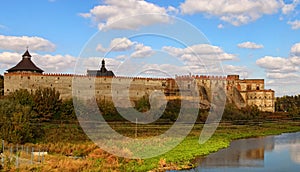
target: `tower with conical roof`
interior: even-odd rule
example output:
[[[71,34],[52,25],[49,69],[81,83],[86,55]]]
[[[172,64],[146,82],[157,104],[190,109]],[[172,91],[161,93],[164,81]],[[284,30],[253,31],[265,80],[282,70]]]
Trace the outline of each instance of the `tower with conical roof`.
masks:
[[[31,57],[32,57],[29,52],[28,49],[27,49],[25,53],[22,56],[22,60],[15,66],[7,70],[8,73],[21,72],[23,72],[28,73],[26,72],[33,73],[43,73],[43,70],[38,67],[31,61]]]

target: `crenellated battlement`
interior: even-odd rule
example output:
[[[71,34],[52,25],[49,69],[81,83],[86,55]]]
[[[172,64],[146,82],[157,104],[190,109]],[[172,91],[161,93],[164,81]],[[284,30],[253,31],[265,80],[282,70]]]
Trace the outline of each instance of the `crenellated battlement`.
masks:
[[[116,90],[117,97],[120,99],[124,99],[128,96],[126,92],[129,92],[129,96],[133,102],[143,96],[151,94],[151,92],[159,90],[163,92],[166,97],[180,97],[179,89],[183,89],[187,95],[192,92],[199,91],[199,98],[208,102],[212,99],[211,89],[219,83],[226,91],[229,100],[233,102],[239,107],[247,105],[257,105],[261,110],[268,111],[274,111],[274,90],[264,90],[264,79],[239,79],[239,75],[216,76],[210,75],[175,75],[174,78],[130,76],[115,76],[113,72],[106,69],[104,59],[102,62],[102,66],[100,70],[88,70],[86,74],[45,73],[30,61],[31,66],[27,66],[28,58],[23,58],[21,62],[4,74],[4,94],[7,95],[19,89],[27,89],[33,91],[39,88],[54,88],[59,91],[62,98],[65,99],[72,98],[74,91],[80,96],[85,96],[90,95],[90,91],[94,92],[96,97],[100,99],[112,99],[112,84],[115,83],[120,89]],[[29,52],[25,51],[25,55],[30,56]],[[78,85],[73,86],[74,82]]]

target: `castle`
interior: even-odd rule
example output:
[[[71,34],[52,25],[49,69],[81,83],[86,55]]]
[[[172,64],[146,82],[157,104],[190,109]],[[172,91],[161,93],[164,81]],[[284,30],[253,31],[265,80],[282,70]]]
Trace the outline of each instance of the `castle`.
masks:
[[[195,87],[199,93],[200,104],[199,108],[208,108],[213,96],[211,92],[212,87],[217,84],[222,86],[226,91],[227,101],[234,103],[239,107],[243,107],[247,105],[255,105],[262,111],[271,112],[275,112],[275,107],[274,90],[264,90],[264,79],[240,79],[238,75],[216,76],[191,75],[183,76],[175,76],[175,78],[153,78],[131,77],[125,77],[115,76],[113,72],[106,69],[104,59],[100,70],[87,70],[87,75],[63,74],[44,74],[42,70],[33,63],[28,49],[23,55],[21,61],[15,66],[7,70],[7,71],[4,75],[4,95],[7,95],[19,89],[26,89],[32,91],[34,91],[39,88],[49,87],[54,88],[59,91],[62,99],[67,99],[72,98],[72,95],[85,95],[88,91],[93,90],[93,95],[98,99],[112,99],[112,83],[119,85],[127,84],[126,89],[117,89],[116,96],[120,99],[130,96],[130,101],[137,100],[146,95],[150,95],[154,91],[158,90],[164,93],[167,100],[182,98],[178,89],[187,93],[195,91]],[[81,83],[86,83],[82,87],[74,89],[73,86],[74,82]],[[129,106],[131,105],[125,104],[121,106]]]

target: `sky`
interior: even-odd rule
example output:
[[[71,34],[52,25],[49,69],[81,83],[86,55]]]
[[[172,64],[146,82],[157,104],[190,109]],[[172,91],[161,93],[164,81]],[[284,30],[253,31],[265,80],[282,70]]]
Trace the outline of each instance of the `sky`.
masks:
[[[156,75],[160,77],[191,74],[198,75],[217,75],[238,74],[242,78],[265,78],[265,88],[275,90],[276,96],[300,94],[300,19],[299,8],[300,0],[184,0],[88,0],[11,0],[1,2],[0,29],[0,73],[2,74],[19,62],[23,53],[29,48],[33,62],[47,73],[83,73],[88,69],[98,69],[102,59],[106,60],[107,68],[114,71],[118,75],[152,76]]]

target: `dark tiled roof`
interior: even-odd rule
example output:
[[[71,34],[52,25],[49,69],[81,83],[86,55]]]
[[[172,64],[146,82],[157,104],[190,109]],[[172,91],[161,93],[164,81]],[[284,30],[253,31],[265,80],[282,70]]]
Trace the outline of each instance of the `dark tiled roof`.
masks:
[[[25,57],[32,57],[27,49],[26,52],[22,55],[23,59]]]
[[[87,75],[90,76],[107,76],[111,77],[115,76],[113,72],[112,71],[108,71],[105,67],[105,62],[103,58],[102,63],[102,65],[100,70],[87,70]]]
[[[111,71],[102,72],[101,70],[87,70],[87,75],[90,76],[107,76],[111,77],[115,76],[113,72]]]
[[[29,52],[28,53],[28,49],[23,55],[22,57],[23,57],[21,61],[15,66],[7,70],[9,72],[10,72],[27,71],[41,73],[43,73],[43,70],[37,67],[31,60],[31,56]]]

